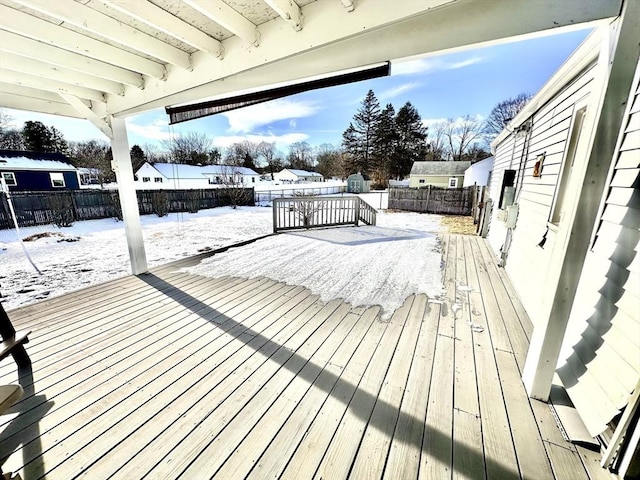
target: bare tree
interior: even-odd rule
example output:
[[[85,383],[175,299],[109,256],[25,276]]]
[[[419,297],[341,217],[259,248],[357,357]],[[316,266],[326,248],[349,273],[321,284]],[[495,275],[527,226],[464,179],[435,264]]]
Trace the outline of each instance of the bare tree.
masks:
[[[313,168],[314,159],[312,147],[306,142],[295,142],[290,145],[287,160],[290,167],[295,169],[310,170]]]
[[[446,147],[449,160],[460,161],[471,146],[482,139],[483,126],[483,122],[477,118],[468,114],[458,119],[449,119],[444,133],[446,141]]]
[[[256,147],[258,156],[262,158],[266,164],[267,170],[271,176],[272,181],[274,178],[274,173],[276,173],[282,169],[282,160],[276,148],[275,142],[267,142],[263,141],[258,143]]]
[[[195,165],[203,165],[210,164],[210,154],[213,144],[212,139],[203,133],[195,132],[186,133],[175,136],[169,140],[165,140],[160,143],[168,152],[169,161],[173,163]]]
[[[236,209],[238,205],[243,205],[248,203],[251,197],[251,190],[244,185],[244,179],[239,166],[233,165],[222,165],[221,168],[221,173],[219,179],[220,184],[223,185],[226,193],[229,197],[233,208]]]
[[[500,102],[493,108],[486,121],[484,129],[484,132],[491,137],[497,136],[507,125],[522,109],[528,102],[533,95],[525,93],[521,93],[515,97],[510,98]]]
[[[224,163],[227,165],[243,166],[248,168],[255,169],[256,167],[256,161],[259,155],[257,144],[244,139],[243,141],[234,143],[226,149],[224,157]]]
[[[426,160],[431,161],[436,161],[445,160],[446,154],[446,133],[448,125],[448,121],[439,121],[429,126],[427,141],[427,147]]]
[[[98,182],[100,186],[115,181],[115,175],[112,169],[111,164],[112,156],[110,147],[106,142],[99,140],[90,140],[79,142],[72,142],[70,145],[70,156],[75,166],[80,167],[87,168],[91,176]]]

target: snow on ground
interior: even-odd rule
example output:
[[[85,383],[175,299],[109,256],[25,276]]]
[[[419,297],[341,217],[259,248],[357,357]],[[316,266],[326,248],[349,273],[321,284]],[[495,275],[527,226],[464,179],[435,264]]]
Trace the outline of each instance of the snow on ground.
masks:
[[[60,229],[52,225],[24,228],[20,230],[22,238],[50,232],[56,235],[25,242],[25,246],[42,274],[38,275],[26,258],[13,230],[0,230],[0,291],[6,309],[12,309],[42,299],[60,295],[84,287],[130,274],[130,264],[123,223],[110,219],[76,222],[72,227]],[[261,207],[240,207],[235,210],[228,207],[200,211],[196,214],[174,213],[162,218],[152,215],[141,216],[147,257],[149,266],[161,265],[209,249],[213,249],[264,235],[272,232],[272,209]]]
[[[434,298],[442,294],[441,254],[435,233],[443,230],[441,216],[402,212],[378,212],[378,227],[363,226],[293,232],[272,237],[213,256],[190,271],[203,275],[264,276],[291,284],[305,286],[323,299],[342,298],[355,305],[381,305],[389,315],[412,293],[423,292]],[[71,228],[60,229],[50,225],[20,229],[23,238],[36,234],[54,234],[24,243],[42,274],[38,275],[28,262],[12,230],[0,230],[0,294],[7,310],[130,274],[130,266],[123,223],[108,219],[76,222]],[[272,210],[264,207],[224,207],[191,214],[172,214],[161,218],[151,215],[141,217],[148,262],[151,267],[205,251],[261,236],[272,232]],[[366,200],[376,206],[375,201]]]
[[[251,244],[207,259],[197,266],[186,269],[190,273],[213,276],[225,275],[249,278],[263,276],[290,284],[303,286],[326,301],[336,298],[342,298],[353,305],[381,305],[385,316],[389,315],[402,304],[406,297],[414,293],[425,293],[431,298],[439,299],[443,293],[441,255],[440,245],[435,233],[441,230],[440,216],[405,213],[378,213],[378,226],[347,227],[296,231],[263,239]]]

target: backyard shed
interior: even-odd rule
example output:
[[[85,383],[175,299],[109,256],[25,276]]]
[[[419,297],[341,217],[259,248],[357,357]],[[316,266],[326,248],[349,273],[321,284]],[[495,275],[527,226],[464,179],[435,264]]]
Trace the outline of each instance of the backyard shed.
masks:
[[[371,182],[369,177],[365,174],[359,172],[351,175],[347,178],[347,192],[352,193],[368,193],[370,190],[370,186]]]
[[[410,188],[419,188],[430,186],[449,188],[458,188],[462,187],[466,170],[471,166],[471,161],[422,161],[414,163],[410,172]]]
[[[79,180],[77,170],[71,163],[69,158],[59,153],[52,153],[9,150],[0,150],[0,171],[5,183],[10,191],[35,191],[70,190],[79,188]]]

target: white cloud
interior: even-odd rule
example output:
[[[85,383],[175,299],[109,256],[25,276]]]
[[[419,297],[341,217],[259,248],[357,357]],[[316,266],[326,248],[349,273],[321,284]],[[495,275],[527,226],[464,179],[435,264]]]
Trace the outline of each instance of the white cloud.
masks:
[[[61,132],[67,141],[85,141],[95,139],[106,140],[107,138],[97,127],[87,120],[69,117],[18,110],[6,109],[6,113],[11,119],[11,128],[22,129],[26,121],[38,121],[47,126],[52,126]]]
[[[134,122],[141,120],[140,117],[132,117],[126,120],[128,131],[139,136],[140,137],[151,140],[169,140],[172,136],[171,132],[168,127],[168,120],[161,118],[157,118],[150,122],[142,124],[136,123]]]
[[[313,115],[321,109],[315,102],[303,101],[294,101],[285,99],[276,100],[228,112],[222,114],[227,118],[230,127],[229,131],[233,133],[248,133],[258,127],[272,123],[281,120],[289,120],[299,118],[308,117]]]
[[[263,134],[232,135],[226,136],[216,136],[213,141],[216,146],[222,148],[226,148],[235,143],[239,143],[244,141],[248,141],[254,143],[266,142],[271,143],[275,143],[278,149],[283,149],[296,142],[306,141],[310,135],[303,133],[289,133],[283,135]]]
[[[392,63],[392,67],[391,72],[392,76],[417,74],[424,73],[432,73],[440,71],[457,69],[466,67],[484,61],[484,57],[472,57],[468,59],[456,62],[452,62],[444,60],[441,58],[424,58],[416,60],[400,61],[396,63]]]
[[[385,100],[389,99],[394,98],[404,93],[412,90],[419,87],[421,85],[416,82],[410,83],[405,83],[383,91],[378,96],[380,100]]]
[[[430,127],[438,123],[445,122],[448,120],[445,118],[431,118],[429,119],[422,119],[422,125],[426,127]]]

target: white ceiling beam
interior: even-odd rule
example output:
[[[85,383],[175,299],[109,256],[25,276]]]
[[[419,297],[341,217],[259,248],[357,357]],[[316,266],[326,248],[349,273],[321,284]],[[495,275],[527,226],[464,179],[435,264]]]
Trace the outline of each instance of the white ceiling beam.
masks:
[[[144,54],[161,60],[167,63],[181,67],[187,70],[191,69],[190,55],[185,52],[140,31],[128,25],[72,0],[15,0],[17,3],[68,23],[91,33],[136,50]]]
[[[356,0],[341,0],[341,1],[343,5],[349,13],[355,9],[355,6]]]
[[[0,83],[0,95],[15,95],[34,98],[51,102],[57,102],[64,103],[59,94],[57,93],[46,91],[9,83]],[[85,104],[89,107],[90,101],[84,100]]]
[[[62,93],[59,94],[63,99],[80,113],[80,115],[88,120],[110,139],[113,139],[113,133],[109,124],[93,112],[93,110],[85,105],[82,100],[74,96]]]
[[[292,26],[295,31],[300,31],[302,28],[303,17],[300,7],[292,0],[264,0],[271,8],[277,12],[279,16]]]
[[[200,30],[185,22],[159,7],[154,4],[144,0],[101,0],[107,7],[115,9],[130,16],[135,19],[176,39],[187,44],[196,49],[204,51],[213,56],[222,59],[224,51],[221,42],[209,36]]]
[[[144,88],[144,79],[142,75],[87,57],[65,50],[10,32],[0,30],[0,51],[12,53],[34,59],[44,58],[53,65],[87,74],[94,74],[98,71],[100,76],[108,80],[140,88]]]
[[[3,96],[2,107],[32,112],[36,112],[76,118],[84,118],[69,104],[42,99],[17,95],[5,95],[0,86],[0,94]]]
[[[81,87],[53,80],[43,81],[41,77],[34,76],[9,70],[4,68],[0,68],[0,82],[4,82],[57,93],[68,93],[78,97],[104,103],[105,100],[103,92],[83,87]]]
[[[69,30],[0,4],[0,28],[4,30],[34,39],[78,54],[83,55],[162,80],[166,74],[166,69],[162,64],[128,52],[75,32]]]
[[[46,81],[53,80],[73,85],[86,87],[97,90],[118,95],[124,95],[124,85],[91,75],[55,66],[40,60],[36,60],[11,53],[5,52],[2,56],[1,64],[3,68],[40,77]]]
[[[201,13],[214,22],[225,28],[245,41],[257,46],[259,45],[259,33],[256,25],[251,22],[221,0],[184,0],[182,1]]]

